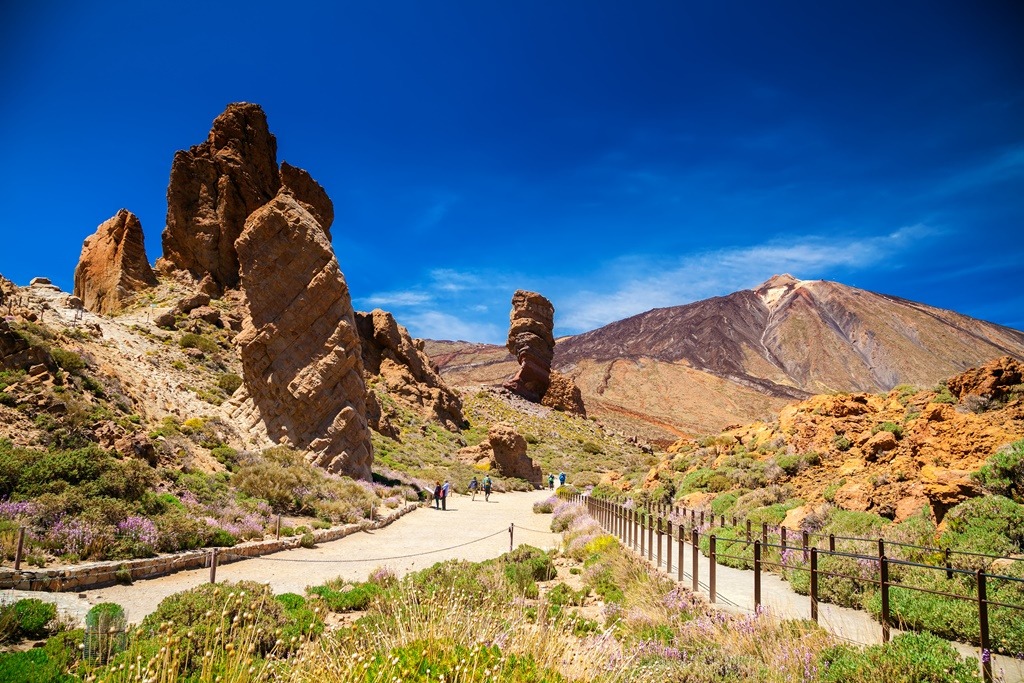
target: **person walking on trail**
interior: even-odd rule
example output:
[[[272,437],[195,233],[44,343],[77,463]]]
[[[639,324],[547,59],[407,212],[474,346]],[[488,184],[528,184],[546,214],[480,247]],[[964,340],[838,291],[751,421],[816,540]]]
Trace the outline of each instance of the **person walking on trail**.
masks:
[[[492,483],[491,479],[488,474],[484,476],[483,483],[483,487],[485,495],[485,501],[489,501],[489,497],[491,493]]]
[[[554,490],[554,482],[555,478],[553,473],[549,473],[548,478],[548,482],[549,488],[550,490]]]
[[[470,491],[472,496],[472,500],[475,501],[475,497],[478,491],[479,487],[479,483],[475,475],[470,482],[468,487]]]
[[[442,488],[440,481],[436,481],[434,492],[435,509],[440,509]]]
[[[565,486],[566,480],[566,475],[564,471],[559,473],[559,485],[561,486]]]
[[[441,491],[441,509],[446,511],[446,500],[450,491],[450,483],[446,479],[442,486]]]

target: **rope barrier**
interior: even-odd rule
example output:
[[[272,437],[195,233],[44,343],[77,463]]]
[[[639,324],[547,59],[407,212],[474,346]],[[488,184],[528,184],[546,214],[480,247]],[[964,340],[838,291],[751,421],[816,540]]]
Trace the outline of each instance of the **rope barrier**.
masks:
[[[344,563],[367,562],[378,562],[390,560],[403,559],[433,554],[466,546],[503,534],[508,533],[508,527],[494,533],[474,540],[447,547],[435,549],[418,553],[378,558],[327,559],[315,559],[281,558],[262,556],[256,556],[230,555],[231,559],[255,559],[273,562],[314,563]]]
[[[515,528],[516,531],[525,531],[537,533],[553,535],[556,535],[560,532],[556,532],[537,530],[517,525]]]

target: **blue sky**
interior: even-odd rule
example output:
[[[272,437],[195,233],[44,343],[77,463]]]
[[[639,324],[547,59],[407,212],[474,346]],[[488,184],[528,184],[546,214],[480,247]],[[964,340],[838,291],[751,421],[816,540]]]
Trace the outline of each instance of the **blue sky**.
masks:
[[[87,2],[6,3],[0,13],[0,206],[0,273],[22,284],[42,274],[69,290],[83,239],[123,206],[140,215],[151,261],[159,257],[172,153],[203,141],[213,119],[230,101],[260,102],[278,139],[279,158],[309,170],[335,201],[334,247],[358,309],[388,308],[416,336],[503,343],[512,292],[519,287],[540,291],[556,304],[556,334],[577,333],[658,306],[676,305],[753,286],[776,273],[835,280],[1024,329],[1024,40],[1020,2],[799,2],[443,0],[310,3]]]

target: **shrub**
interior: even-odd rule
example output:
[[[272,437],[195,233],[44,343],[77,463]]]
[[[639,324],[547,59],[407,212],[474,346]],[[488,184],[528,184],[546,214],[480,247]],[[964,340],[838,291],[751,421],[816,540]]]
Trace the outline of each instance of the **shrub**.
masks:
[[[206,353],[213,353],[217,352],[219,348],[215,341],[202,335],[193,333],[184,333],[179,340],[179,346],[182,348],[194,348]]]
[[[872,433],[876,434],[881,431],[887,431],[893,434],[893,435],[897,440],[902,438],[903,432],[903,426],[899,424],[890,421],[886,421],[872,428]]]
[[[560,499],[556,496],[552,496],[544,500],[534,503],[533,508],[533,513],[544,514],[552,513],[555,507],[561,503]]]
[[[1024,440],[1019,440],[992,455],[981,469],[972,476],[988,491],[1011,499],[1018,503],[1024,504]]]
[[[585,453],[597,455],[603,452],[599,445],[591,441],[587,441],[582,444],[582,449]]]
[[[25,637],[32,638],[41,638],[48,634],[50,624],[55,620],[57,615],[55,605],[34,598],[20,599],[13,605],[13,609],[20,633]]]
[[[738,497],[735,493],[726,493],[716,496],[711,503],[711,510],[714,515],[725,515],[733,508],[737,501]]]
[[[822,669],[821,680],[826,683],[853,681],[885,681],[889,683],[917,683],[924,681],[939,683],[964,683],[976,681],[978,668],[976,660],[970,659],[964,661],[950,644],[934,636],[927,634],[906,633],[896,636],[890,644],[872,646],[861,649],[847,645],[836,646],[822,653],[819,664]]]
[[[1002,496],[995,495],[970,499],[951,509],[944,518],[946,528],[940,538],[941,545],[960,550],[995,555],[1004,555],[1020,552],[1024,546],[1024,505],[1020,505]],[[960,557],[961,564],[975,569],[987,566],[985,558]]]
[[[50,350],[50,354],[59,367],[68,372],[73,373],[80,371],[86,367],[86,363],[80,355],[74,352],[55,347]]]
[[[66,667],[63,663],[64,659],[59,657],[55,657],[47,649],[36,648],[26,651],[0,654],[0,680],[10,683],[63,683],[80,680],[66,672]]]
[[[345,583],[339,586],[340,580],[332,580],[321,586],[308,588],[307,592],[323,599],[325,607],[331,611],[336,612],[361,611],[367,609],[373,599],[383,591],[382,587],[378,584],[370,582],[357,582],[353,584]]]
[[[941,383],[934,389],[935,395],[931,402],[937,403],[950,404],[954,404],[958,401],[951,393],[948,387],[945,383]]]
[[[232,373],[226,373],[219,376],[217,382],[217,386],[229,395],[233,394],[242,384],[242,379],[239,375]]]

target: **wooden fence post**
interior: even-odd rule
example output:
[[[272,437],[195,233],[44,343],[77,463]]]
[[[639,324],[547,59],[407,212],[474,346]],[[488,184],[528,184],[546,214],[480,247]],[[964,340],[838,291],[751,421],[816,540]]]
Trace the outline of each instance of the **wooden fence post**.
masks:
[[[883,555],[879,558],[880,564],[880,580],[882,637],[883,643],[888,643],[890,639],[890,615],[889,592],[889,570],[888,559]]]
[[[684,534],[684,530],[682,526],[678,526],[678,576],[677,578],[678,582],[682,582],[684,578],[684,555],[685,549]]]
[[[672,523],[670,519],[666,519],[666,572],[671,576],[672,568],[672,543],[673,539],[672,532]]]
[[[716,537],[713,533],[709,538],[709,602],[713,604],[716,600]]]
[[[210,566],[210,574],[209,583],[216,583],[216,573],[218,558],[218,549],[214,547],[211,551]]]
[[[692,589],[694,593],[699,593],[699,582],[698,578],[699,574],[699,551],[698,547],[699,543],[699,537],[697,528],[695,526],[691,531],[692,570],[691,568],[692,580]]]
[[[20,568],[24,549],[25,527],[19,527],[18,539],[15,558],[15,563],[14,567],[15,571],[20,571]]]
[[[762,549],[760,541],[754,541],[754,592],[755,612],[759,610],[761,605],[761,579],[762,561],[761,557]]]
[[[980,636],[981,660],[982,671],[984,683],[992,683],[993,679],[991,660],[991,648],[989,628],[986,576],[983,570],[979,569],[976,574]]]
[[[816,547],[810,549],[810,610],[811,618],[816,624],[818,621],[818,551]]]

